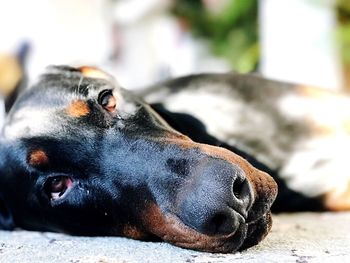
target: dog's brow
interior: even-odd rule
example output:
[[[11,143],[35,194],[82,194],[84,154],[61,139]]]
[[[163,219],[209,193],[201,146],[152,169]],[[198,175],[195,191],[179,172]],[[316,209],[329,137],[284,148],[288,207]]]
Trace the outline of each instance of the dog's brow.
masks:
[[[66,111],[69,116],[76,117],[82,117],[87,115],[90,113],[90,109],[87,103],[81,100],[75,100],[70,103],[70,104],[66,109]]]
[[[96,68],[87,66],[82,66],[84,67],[80,67],[79,69],[82,75],[86,76],[84,77],[92,78],[103,79],[108,80],[109,78],[108,74],[101,70]]]
[[[49,160],[47,154],[41,149],[37,149],[33,151],[29,154],[28,161],[28,163],[33,166],[38,166],[45,165],[47,164]]]

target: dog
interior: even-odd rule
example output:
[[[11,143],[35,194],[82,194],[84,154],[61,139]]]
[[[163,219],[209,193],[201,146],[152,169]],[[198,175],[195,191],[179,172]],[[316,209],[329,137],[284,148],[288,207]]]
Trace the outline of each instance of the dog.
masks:
[[[326,115],[314,115],[321,125],[311,120],[314,107],[308,108],[308,100],[332,97],[337,107],[346,102],[348,97],[315,89],[270,81],[253,75],[223,74],[206,74],[180,78],[151,87],[135,94],[122,88],[106,72],[90,67],[55,66],[49,69],[32,88],[24,92],[12,106],[3,129],[0,148],[0,228],[10,230],[18,227],[29,230],[54,231],[77,235],[116,235],[142,240],[162,240],[181,247],[210,252],[233,252],[245,249],[259,243],[271,229],[271,207],[277,195],[277,181],[280,191],[274,206],[276,211],[329,209],[334,210],[349,209],[349,177],[344,172],[345,156],[337,147],[336,138],[332,139],[333,129],[347,129],[346,122],[340,128]],[[340,121],[346,112],[339,111],[338,115],[328,114]],[[321,113],[336,110],[322,104]],[[304,116],[303,105],[311,113]],[[331,122],[322,125],[323,117]],[[327,147],[325,151],[316,151],[322,146]],[[290,113],[288,107],[297,109]],[[299,100],[305,103],[299,106]]]
[[[176,130],[162,118],[162,114],[138,97],[123,89],[104,72],[88,67],[75,68],[62,66],[50,68],[33,87],[22,94],[11,108],[4,125],[1,144],[0,181],[0,225],[3,230],[18,227],[29,230],[54,231],[77,235],[116,235],[145,240],[162,240],[181,247],[213,252],[233,252],[256,244],[265,237],[272,225],[270,208],[277,194],[277,184],[268,174],[255,168],[244,159],[224,148],[198,143]]]

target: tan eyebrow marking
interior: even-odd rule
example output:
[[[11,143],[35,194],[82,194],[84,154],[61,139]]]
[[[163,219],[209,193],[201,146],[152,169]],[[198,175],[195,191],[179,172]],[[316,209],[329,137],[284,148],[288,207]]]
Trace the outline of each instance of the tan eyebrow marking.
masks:
[[[28,161],[30,165],[35,166],[39,166],[48,164],[49,160],[47,155],[42,149],[38,149],[33,151],[32,151],[29,156]]]
[[[83,66],[79,68],[79,70],[84,77],[91,78],[108,79],[110,78],[108,74],[101,70],[97,68],[88,66]]]
[[[87,115],[90,113],[90,109],[88,105],[85,101],[80,100],[76,100],[72,102],[66,109],[67,114],[72,117],[82,117]]]

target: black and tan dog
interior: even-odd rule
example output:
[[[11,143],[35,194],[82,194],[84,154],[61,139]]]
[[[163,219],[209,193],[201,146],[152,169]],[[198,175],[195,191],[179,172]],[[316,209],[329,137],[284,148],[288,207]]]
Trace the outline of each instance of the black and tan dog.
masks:
[[[146,240],[160,239],[182,247],[214,252],[230,252],[246,248],[257,243],[265,237],[271,226],[270,208],[277,194],[277,184],[266,172],[274,175],[282,190],[275,204],[276,210],[319,209],[326,208],[336,210],[349,209],[349,177],[344,169],[345,155],[338,146],[346,147],[347,131],[346,112],[339,111],[337,116],[331,113],[334,109],[324,104],[329,100],[337,106],[348,101],[345,96],[268,81],[254,76],[228,75],[204,75],[181,78],[149,89],[136,96],[119,87],[107,74],[92,68],[53,67],[41,77],[40,81],[17,100],[7,117],[1,140],[0,157],[0,229],[11,229],[18,227],[31,230],[56,231],[79,235],[117,235]]]

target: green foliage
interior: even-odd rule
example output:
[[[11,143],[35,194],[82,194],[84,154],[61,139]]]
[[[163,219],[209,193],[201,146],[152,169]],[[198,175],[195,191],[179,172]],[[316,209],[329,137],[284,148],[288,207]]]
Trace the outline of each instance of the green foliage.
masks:
[[[350,1],[348,0],[338,0],[337,3],[337,12],[338,16],[339,24],[337,28],[337,36],[338,42],[340,46],[341,54],[343,59],[346,64],[350,64]]]
[[[258,39],[258,27],[257,23],[258,17],[258,0],[230,0],[224,8],[216,12],[212,10],[207,10],[201,0],[178,0],[174,10],[174,14],[185,20],[190,27],[193,34],[208,41],[213,52],[217,55],[226,58],[235,70],[242,72],[248,72],[256,69],[260,56],[260,49]]]

